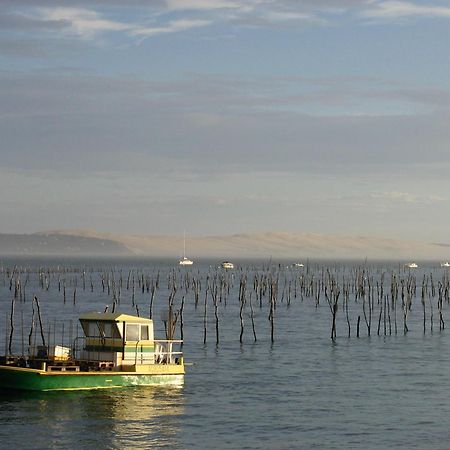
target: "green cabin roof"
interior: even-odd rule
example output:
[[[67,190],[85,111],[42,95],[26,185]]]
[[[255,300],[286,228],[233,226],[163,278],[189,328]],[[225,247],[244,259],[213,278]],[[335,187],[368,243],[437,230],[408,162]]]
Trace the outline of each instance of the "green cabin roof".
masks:
[[[84,314],[80,315],[79,320],[96,321],[107,321],[137,323],[149,324],[153,322],[151,319],[130,315],[124,314],[119,312],[115,313],[90,312],[89,312]]]

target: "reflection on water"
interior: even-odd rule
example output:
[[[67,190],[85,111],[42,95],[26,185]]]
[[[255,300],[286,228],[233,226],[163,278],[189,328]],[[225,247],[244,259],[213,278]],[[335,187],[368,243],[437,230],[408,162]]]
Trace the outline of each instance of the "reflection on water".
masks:
[[[184,413],[184,397],[182,388],[144,387],[104,390],[43,393],[0,392],[0,441],[8,441],[11,447],[56,448],[180,448],[180,427],[181,417]]]

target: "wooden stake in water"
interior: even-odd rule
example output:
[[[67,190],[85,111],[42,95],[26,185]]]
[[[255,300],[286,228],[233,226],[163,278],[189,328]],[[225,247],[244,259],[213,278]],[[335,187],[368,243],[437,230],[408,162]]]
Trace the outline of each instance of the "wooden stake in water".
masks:
[[[182,298],[180,310],[180,337],[181,341],[183,341],[184,339],[184,325],[183,314],[184,308],[185,296],[182,296]],[[183,346],[183,342],[182,342],[181,342],[181,346]]]
[[[251,313],[251,317],[252,329],[255,343],[257,340],[255,328],[254,317],[254,313],[252,303],[252,292],[250,292],[249,300],[249,304]]]
[[[35,295],[34,298],[37,308],[38,317],[40,329],[41,337],[43,346],[46,347],[46,343],[44,333],[43,327],[41,314],[40,311],[40,307],[38,299]]]
[[[34,302],[32,302],[32,311],[31,326],[29,335],[28,340],[29,350],[32,346],[32,338],[34,330],[35,322],[35,315]]]
[[[205,345],[206,344],[207,336],[207,301],[209,286],[209,281],[207,278],[207,285],[205,293],[204,308],[204,318],[203,322],[204,326],[204,337],[203,341]]]
[[[10,325],[10,333],[8,349],[9,351],[9,355],[13,354],[12,353],[12,341],[14,330],[14,315],[15,303],[15,299],[16,297],[14,296],[11,303]]]

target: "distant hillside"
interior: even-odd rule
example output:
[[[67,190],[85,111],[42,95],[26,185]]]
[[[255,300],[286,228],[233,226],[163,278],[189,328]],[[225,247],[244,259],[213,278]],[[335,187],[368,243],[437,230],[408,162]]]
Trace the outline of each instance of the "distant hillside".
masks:
[[[215,236],[188,238],[186,244],[188,256],[194,258],[205,257],[229,259],[236,258],[291,258],[298,261],[307,258],[339,259],[344,258],[361,259],[366,258],[403,260],[408,261],[423,259],[450,259],[450,247],[445,244],[435,244],[366,237],[355,237],[299,233],[290,233],[272,232],[256,234],[238,234],[226,236]],[[183,239],[179,236],[147,236],[104,233],[87,230],[66,230],[24,235],[0,234],[0,255],[51,255],[74,256],[88,255],[109,256],[138,256],[161,257],[179,259],[183,246]]]
[[[121,242],[100,238],[96,238],[79,235],[56,233],[39,233],[30,235],[24,234],[0,234],[0,255],[4,256],[13,255],[46,256],[88,256],[92,255],[107,256],[118,256],[133,255]]]

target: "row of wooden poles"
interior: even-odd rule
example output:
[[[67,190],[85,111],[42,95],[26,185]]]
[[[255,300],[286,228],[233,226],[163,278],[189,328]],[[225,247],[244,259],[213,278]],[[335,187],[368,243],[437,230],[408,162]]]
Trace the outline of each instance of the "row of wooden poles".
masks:
[[[289,309],[292,301],[301,302],[308,301],[317,308],[323,304],[328,305],[331,313],[331,339],[337,339],[338,312],[342,313],[346,324],[346,336],[351,337],[353,327],[357,338],[362,334],[361,323],[365,324],[367,335],[378,334],[389,335],[398,333],[400,328],[406,334],[409,330],[408,319],[415,299],[419,296],[422,307],[424,334],[428,325],[433,332],[436,320],[441,331],[445,326],[443,311],[445,304],[449,304],[450,292],[450,279],[447,271],[424,273],[419,280],[413,271],[372,269],[365,266],[350,268],[307,267],[302,269],[285,268],[279,265],[262,268],[244,267],[232,271],[212,268],[205,272],[183,268],[172,269],[165,273],[155,269],[152,273],[136,269],[126,271],[114,268],[100,269],[40,268],[36,270],[17,267],[10,268],[0,267],[4,287],[8,287],[12,294],[10,322],[10,349],[14,324],[15,302],[27,302],[27,290],[31,279],[33,288],[33,315],[35,305],[40,317],[38,296],[52,289],[58,289],[64,303],[71,301],[75,305],[77,301],[77,289],[88,293],[100,289],[110,300],[112,312],[128,298],[137,315],[143,314],[137,301],[148,297],[148,310],[144,313],[152,319],[156,297],[167,295],[164,321],[167,339],[173,339],[179,322],[181,339],[185,333],[183,315],[186,299],[190,299],[196,310],[201,304],[203,308],[203,343],[207,342],[208,331],[209,305],[213,308],[216,345],[220,343],[220,308],[225,309],[228,301],[236,301],[239,311],[240,330],[239,341],[243,343],[245,318],[250,317],[253,340],[257,341],[256,325],[254,310],[267,308],[267,316],[270,326],[270,339],[274,343],[276,310],[283,303]],[[356,317],[350,317],[356,312]]]

